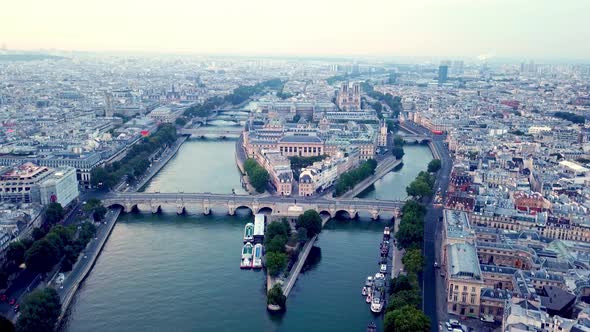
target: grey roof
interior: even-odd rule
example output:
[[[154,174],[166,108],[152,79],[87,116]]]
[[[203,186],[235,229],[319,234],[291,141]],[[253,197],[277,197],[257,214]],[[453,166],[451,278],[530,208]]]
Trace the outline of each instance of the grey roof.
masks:
[[[286,136],[280,139],[280,142],[289,143],[322,143],[322,141],[319,137],[315,136],[298,136],[295,135],[291,136]]]
[[[455,278],[481,280],[481,271],[476,250],[474,245],[465,243],[456,243],[449,246],[448,254],[449,268],[451,276]]]

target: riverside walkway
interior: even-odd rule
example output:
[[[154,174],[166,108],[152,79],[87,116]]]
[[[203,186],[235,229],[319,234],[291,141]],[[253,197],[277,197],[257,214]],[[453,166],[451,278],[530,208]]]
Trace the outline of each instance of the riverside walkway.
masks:
[[[351,198],[355,197],[361,193],[396,167],[402,163],[401,159],[397,160],[394,156],[389,156],[379,163],[376,168],[374,174],[360,182],[353,188],[341,196],[341,198]]]
[[[121,208],[110,209],[105,217],[105,224],[98,227],[95,239],[91,240],[87,246],[82,252],[80,257],[72,269],[67,275],[62,285],[57,290],[62,303],[62,310],[60,315],[58,321],[62,320],[73,298],[81,283],[86,279],[95,263],[115,225],[118,217],[121,212]]]

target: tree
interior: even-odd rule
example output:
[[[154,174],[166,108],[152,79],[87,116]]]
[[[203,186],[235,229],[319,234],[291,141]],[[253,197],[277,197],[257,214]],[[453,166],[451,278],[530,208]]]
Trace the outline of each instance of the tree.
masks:
[[[42,239],[37,241],[26,251],[25,256],[25,261],[27,268],[33,271],[42,273],[50,271],[55,264],[57,260],[58,253],[58,249],[51,243],[46,239]]]
[[[103,220],[107,212],[107,209],[103,206],[101,205],[95,209],[92,215],[95,222],[99,222]]]
[[[0,331],[9,332],[14,332],[15,330],[15,328],[11,321],[5,317],[1,315],[0,316]]]
[[[276,235],[278,236],[274,236],[265,246],[265,249],[269,252],[285,252],[285,244],[287,243],[287,239],[285,236],[281,235]]]
[[[297,231],[297,238],[300,243],[305,243],[308,239],[307,233],[307,229],[303,227],[300,227]]]
[[[397,160],[401,159],[405,154],[403,147],[399,146],[394,146],[392,149],[392,153],[395,157]]]
[[[276,276],[287,267],[288,256],[284,253],[276,252],[266,252],[266,260],[265,264],[269,274],[272,276]]]
[[[20,308],[20,314],[16,326],[16,331],[21,332],[54,331],[57,320],[61,312],[61,305],[60,298],[56,291],[52,288],[46,288],[42,290],[35,290],[26,296]]]
[[[406,270],[410,273],[416,274],[422,271],[424,264],[424,257],[422,254],[420,249],[415,248],[409,250],[404,254],[402,258],[402,262]]]
[[[441,160],[439,159],[433,159],[433,160],[429,162],[427,170],[429,171],[427,172],[434,173],[441,169]]]
[[[394,278],[393,278],[389,287],[389,294],[391,295],[401,291],[408,290],[412,290],[412,285],[410,282],[409,278],[405,275],[401,274]]]
[[[64,210],[60,203],[50,203],[47,208],[45,216],[45,221],[50,224],[53,225],[60,221],[64,216],[65,214]]]
[[[277,305],[284,309],[286,304],[286,298],[282,290],[281,285],[277,283],[270,289],[267,295],[267,304],[270,304]]]
[[[22,241],[14,241],[10,243],[9,244],[6,254],[7,259],[14,262],[14,263],[18,265],[22,263],[24,260],[24,255],[27,248],[25,246]]]
[[[8,279],[9,275],[3,270],[0,270],[0,289],[5,289],[8,285]]]
[[[384,332],[417,332],[421,331],[428,332],[430,329],[430,320],[423,312],[409,305],[407,305],[389,312],[385,315],[384,324]]]
[[[284,223],[276,221],[269,223],[266,228],[265,235],[265,242],[272,240],[274,237],[279,236],[284,236],[285,238],[289,236],[288,228]]]
[[[255,169],[253,173],[250,175],[250,181],[252,185],[256,190],[259,193],[263,193],[265,190],[266,186],[268,183],[270,177],[268,172],[264,169],[260,167]]]
[[[310,238],[317,234],[321,233],[322,224],[322,220],[320,215],[314,210],[308,210],[301,214],[298,218],[296,225],[298,229],[302,227],[306,229],[308,238]]]
[[[400,308],[406,305],[409,305],[415,308],[419,308],[422,300],[420,294],[417,290],[413,289],[408,289],[410,290],[405,290],[399,291],[395,293],[390,297],[389,302],[387,306],[386,312],[393,311],[398,308]]]
[[[400,135],[396,135],[394,136],[394,140],[393,142],[394,146],[403,146],[405,142],[404,141],[403,137],[399,136]]]
[[[410,184],[406,189],[406,191],[408,195],[418,199],[432,195],[432,190],[428,183],[425,182],[421,180],[417,179],[410,183]]]
[[[35,227],[32,232],[32,234],[31,234],[34,241],[36,241],[44,237],[46,233],[46,232],[41,229],[42,228],[36,227]]]
[[[423,238],[423,224],[405,223],[401,222],[398,231],[395,236],[397,243],[398,248],[402,249],[407,248],[418,246],[422,242]]]

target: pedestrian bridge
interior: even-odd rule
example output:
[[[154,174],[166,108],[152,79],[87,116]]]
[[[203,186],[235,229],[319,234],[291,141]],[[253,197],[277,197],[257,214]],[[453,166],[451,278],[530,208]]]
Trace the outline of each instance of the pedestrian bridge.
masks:
[[[274,196],[260,196],[204,193],[175,193],[113,192],[103,198],[103,204],[108,207],[121,206],[126,213],[135,210],[145,210],[157,213],[164,209],[174,209],[179,215],[187,212],[209,214],[213,208],[225,209],[230,215],[234,215],[238,208],[249,208],[253,213],[268,212],[274,215],[295,217],[307,210],[312,209],[325,216],[332,218],[338,215],[355,218],[360,214],[368,215],[374,220],[384,217],[390,218],[399,216],[403,201],[392,201],[368,199],[356,199],[297,198]]]

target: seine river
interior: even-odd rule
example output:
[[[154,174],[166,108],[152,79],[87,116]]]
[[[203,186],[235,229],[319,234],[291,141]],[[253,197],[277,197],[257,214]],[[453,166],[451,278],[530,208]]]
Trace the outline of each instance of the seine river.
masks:
[[[275,331],[365,331],[368,322],[375,321],[380,326],[381,318],[373,315],[360,293],[365,277],[376,273],[379,243],[386,221],[374,222],[368,219],[330,221],[323,231],[308,261],[308,265],[296,284],[287,302],[287,312],[281,316],[268,315],[265,305],[264,274],[260,271],[239,270],[239,265],[243,225],[253,218],[245,211],[239,211],[236,217],[227,216],[224,211],[215,211],[209,216],[198,215],[178,216],[172,210],[156,215],[148,213],[126,214],[121,217],[91,273],[76,295],[63,330],[73,332],[86,331]],[[176,192],[198,191],[218,193],[241,192],[240,177],[234,161],[234,140],[189,140],[181,148],[179,152],[148,186],[145,191]],[[405,146],[404,166],[387,175],[360,196],[387,199],[405,198],[405,186],[425,167],[432,158],[427,146]]]

